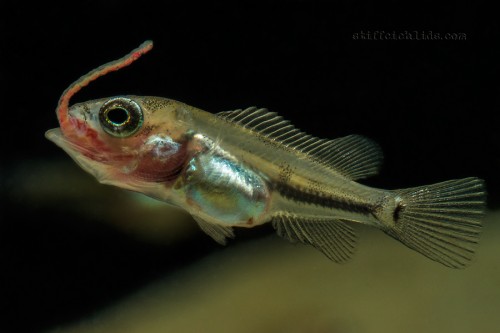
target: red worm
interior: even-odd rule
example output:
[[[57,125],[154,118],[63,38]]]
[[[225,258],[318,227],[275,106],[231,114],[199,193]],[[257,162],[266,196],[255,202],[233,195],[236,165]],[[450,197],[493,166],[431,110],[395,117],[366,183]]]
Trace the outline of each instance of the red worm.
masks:
[[[107,74],[112,71],[116,71],[129,65],[135,61],[143,55],[151,50],[153,46],[153,42],[148,40],[144,42],[137,48],[133,50],[122,58],[104,64],[84,75],[69,86],[63,93],[59,100],[58,106],[56,110],[62,133],[64,133],[68,126],[69,102],[72,97],[79,91],[90,83],[98,78]]]

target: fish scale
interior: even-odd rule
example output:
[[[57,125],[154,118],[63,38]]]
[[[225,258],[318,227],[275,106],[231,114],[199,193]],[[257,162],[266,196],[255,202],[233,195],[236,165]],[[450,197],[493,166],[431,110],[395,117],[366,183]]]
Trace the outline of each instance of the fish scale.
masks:
[[[331,140],[318,138],[301,131],[275,112],[253,107],[213,114],[171,99],[152,96],[118,96],[93,100],[69,106],[70,99],[81,89],[99,77],[127,66],[152,49],[152,41],[147,41],[124,57],[98,67],[71,84],[62,95],[56,111],[60,127],[46,132],[46,137],[60,147],[81,167],[102,183],[141,193],[179,207],[190,213],[203,231],[221,244],[234,237],[233,227],[253,227],[270,222],[281,238],[314,246],[334,262],[346,262],[351,256],[357,240],[352,225],[363,224],[377,228],[414,250],[435,261],[452,268],[462,268],[470,263],[478,243],[485,206],[486,194],[483,180],[475,177],[446,181],[441,183],[406,189],[392,190],[371,188],[356,181],[378,173],[382,160],[380,146],[357,134]]]

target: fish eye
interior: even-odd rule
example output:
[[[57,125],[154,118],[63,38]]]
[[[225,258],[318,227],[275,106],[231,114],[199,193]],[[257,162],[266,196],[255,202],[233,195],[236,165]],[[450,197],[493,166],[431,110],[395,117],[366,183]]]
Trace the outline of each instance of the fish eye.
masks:
[[[142,125],[143,121],[143,113],[139,105],[134,101],[127,98],[119,97],[108,100],[106,103],[105,102],[99,111],[99,121],[104,131],[109,134],[116,137],[127,137],[132,135],[138,131]]]

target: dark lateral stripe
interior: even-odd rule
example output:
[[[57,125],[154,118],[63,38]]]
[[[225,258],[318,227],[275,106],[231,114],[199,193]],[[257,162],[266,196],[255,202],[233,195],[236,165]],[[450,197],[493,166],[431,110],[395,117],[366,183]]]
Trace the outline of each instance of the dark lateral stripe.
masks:
[[[302,202],[316,205],[329,208],[368,215],[374,213],[374,207],[370,206],[338,199],[332,196],[329,196],[317,191],[306,191],[281,182],[279,182],[274,188],[285,198],[298,202]]]

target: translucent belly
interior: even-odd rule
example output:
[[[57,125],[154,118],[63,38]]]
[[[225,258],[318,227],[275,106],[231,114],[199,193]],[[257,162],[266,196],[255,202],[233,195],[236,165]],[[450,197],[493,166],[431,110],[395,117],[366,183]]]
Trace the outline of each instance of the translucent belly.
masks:
[[[263,177],[239,163],[221,156],[206,154],[197,154],[189,163],[185,173],[184,189],[188,205],[198,210],[211,219],[220,223],[229,225],[244,224],[253,225],[265,213],[269,197],[268,187]]]

